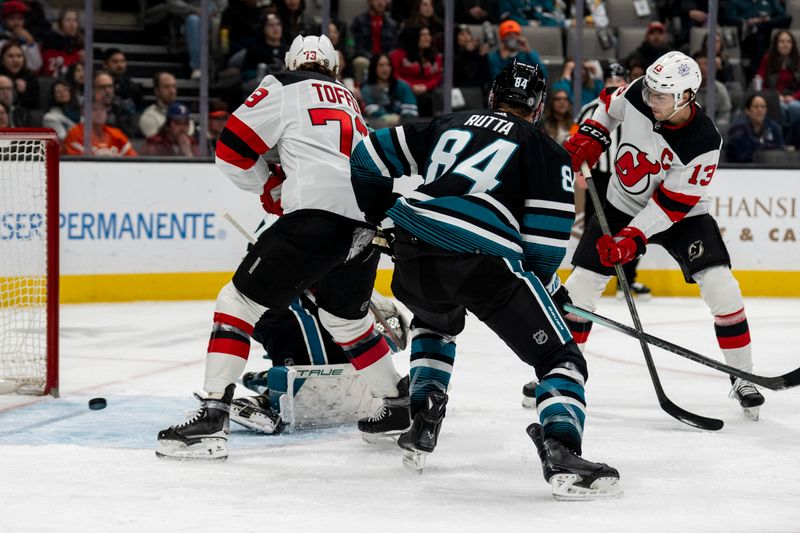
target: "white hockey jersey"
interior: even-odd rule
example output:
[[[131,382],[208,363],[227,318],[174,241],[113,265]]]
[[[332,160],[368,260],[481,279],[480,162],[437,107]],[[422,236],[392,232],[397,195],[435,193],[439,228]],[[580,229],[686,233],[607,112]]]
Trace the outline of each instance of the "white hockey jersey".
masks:
[[[286,178],[281,191],[281,203],[284,213],[305,209],[325,210],[360,222],[365,219],[356,202],[350,179],[350,156],[354,147],[368,132],[355,97],[345,86],[322,74],[305,71],[289,71],[265,77],[258,87],[230,117],[217,143],[216,166],[241,189],[260,195],[270,173],[263,156],[268,150],[277,149]]]
[[[592,117],[612,131],[624,121],[624,129],[619,137],[613,160],[612,176],[608,187],[607,200],[612,206],[634,217],[630,225],[640,229],[648,238],[667,229],[673,224],[684,218],[708,213],[710,205],[707,190],[717,168],[722,140],[717,128],[698,105],[691,104],[692,115],[689,121],[677,127],[656,120],[642,97],[643,78],[640,78],[604,97],[604,104],[598,107]]]

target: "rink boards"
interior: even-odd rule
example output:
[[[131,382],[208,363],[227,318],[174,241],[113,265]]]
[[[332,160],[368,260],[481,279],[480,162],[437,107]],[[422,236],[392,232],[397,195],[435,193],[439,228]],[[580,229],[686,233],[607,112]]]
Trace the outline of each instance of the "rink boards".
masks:
[[[61,301],[67,302],[199,299],[213,298],[236,267],[246,247],[245,239],[221,215],[228,210],[246,229],[255,229],[263,214],[258,196],[238,190],[211,163],[150,163],[132,162],[61,162]],[[710,185],[711,210],[722,230],[745,296],[800,296],[800,183],[794,170],[719,169]],[[660,247],[652,246],[640,264],[640,280],[651,286],[655,294],[681,296],[697,294],[696,287],[686,285],[674,261]],[[3,250],[23,249],[36,233],[7,229],[1,232]],[[376,285],[383,292],[389,292],[392,262],[383,260]],[[16,214],[4,213],[4,220],[19,220]],[[564,261],[562,274],[568,274],[568,258]],[[19,274],[0,271],[0,278]],[[411,180],[399,183],[400,189],[407,187]]]

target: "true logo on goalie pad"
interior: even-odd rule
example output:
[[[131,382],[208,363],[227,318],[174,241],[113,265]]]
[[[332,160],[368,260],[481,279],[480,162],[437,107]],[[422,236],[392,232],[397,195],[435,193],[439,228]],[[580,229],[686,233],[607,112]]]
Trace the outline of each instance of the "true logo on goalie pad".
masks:
[[[304,378],[311,377],[335,377],[343,375],[343,369],[339,368],[331,368],[309,369],[304,369],[294,368],[297,373],[298,377]]]

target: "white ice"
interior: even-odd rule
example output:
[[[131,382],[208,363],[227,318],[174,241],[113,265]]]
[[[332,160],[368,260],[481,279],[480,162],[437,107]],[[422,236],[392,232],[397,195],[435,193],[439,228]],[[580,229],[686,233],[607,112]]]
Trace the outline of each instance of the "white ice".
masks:
[[[269,437],[233,428],[228,462],[211,464],[158,460],[153,451],[157,431],[180,421],[197,405],[190,393],[200,387],[213,302],[66,305],[62,309],[61,398],[0,397],[0,532],[111,532],[212,531],[249,532],[306,531],[383,533],[390,531],[661,532],[800,532],[800,390],[767,392],[760,422],[747,421],[728,395],[729,381],[724,375],[667,352],[653,350],[666,393],[677,404],[693,412],[725,420],[722,432],[702,432],[679,423],[660,410],[637,342],[597,326],[589,341],[588,413],[583,455],[612,464],[620,470],[626,494],[617,500],[569,503],[553,501],[534,448],[524,431],[535,415],[520,406],[521,387],[533,374],[493,333],[471,316],[459,341],[449,406],[438,446],[420,477],[410,474],[401,465],[401,454],[393,443],[374,446],[363,443],[354,427],[346,427]],[[776,376],[800,365],[800,315],[797,300],[749,299],[747,305],[758,373]],[[700,299],[657,299],[639,306],[646,330],[713,357],[718,353],[710,319]],[[624,303],[604,298],[598,312],[629,323]],[[98,395],[109,399],[105,411],[89,411],[87,400]],[[254,348],[248,368],[261,368],[265,363]],[[408,369],[406,353],[395,356],[399,368]]]

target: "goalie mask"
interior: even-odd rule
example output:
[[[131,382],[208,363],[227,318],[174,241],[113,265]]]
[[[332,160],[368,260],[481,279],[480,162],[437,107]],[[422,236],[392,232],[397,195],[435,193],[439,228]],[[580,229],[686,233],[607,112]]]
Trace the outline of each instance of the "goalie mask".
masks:
[[[496,110],[501,102],[521,107],[533,113],[533,123],[537,124],[542,114],[546,93],[546,87],[545,78],[538,65],[531,66],[514,60],[505,66],[495,79],[491,88],[488,101],[489,109]]]
[[[289,71],[297,70],[301,66],[308,63],[316,64],[330,71],[332,76],[336,77],[339,65],[339,59],[338,54],[328,37],[324,35],[320,36],[308,36],[304,37],[299,35],[293,41],[289,50],[285,55],[285,63]]]

